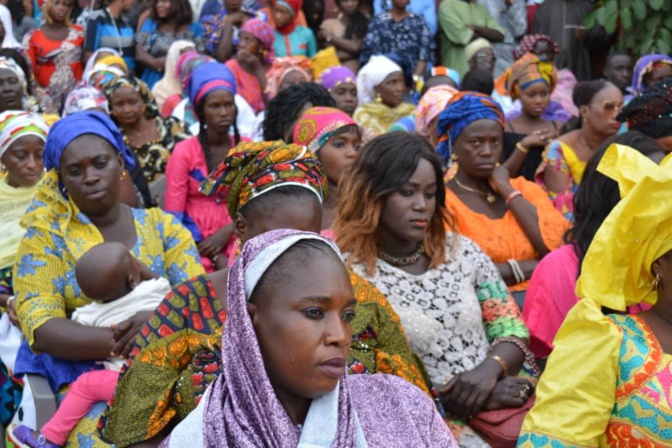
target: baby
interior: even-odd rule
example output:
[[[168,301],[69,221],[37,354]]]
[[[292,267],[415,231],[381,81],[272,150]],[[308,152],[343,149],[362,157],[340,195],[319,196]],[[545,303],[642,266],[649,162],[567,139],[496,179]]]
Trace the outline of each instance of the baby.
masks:
[[[83,294],[94,302],[79,308],[72,314],[71,319],[83,325],[101,327],[111,327],[124,321],[141,311],[153,311],[171,290],[169,282],[163,278],[158,278],[148,267],[132,256],[127,247],[120,243],[109,242],[100,244],[87,251],[78,261],[75,268],[76,278]],[[57,411],[38,433],[24,425],[13,428],[13,436],[20,447],[31,447],[50,448],[63,446],[72,429],[91,408],[96,403],[102,401],[107,402],[112,399],[121,368],[125,364],[122,358],[111,358],[104,362],[105,370],[95,370],[82,374],[72,384]]]

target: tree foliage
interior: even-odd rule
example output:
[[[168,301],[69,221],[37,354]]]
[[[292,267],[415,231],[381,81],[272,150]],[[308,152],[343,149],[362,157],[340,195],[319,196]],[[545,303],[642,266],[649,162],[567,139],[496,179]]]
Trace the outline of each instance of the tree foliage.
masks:
[[[621,38],[618,43],[619,49],[629,51],[636,56],[652,53],[658,53],[669,54],[672,49],[672,0],[598,0],[595,4],[593,11],[586,18],[586,27],[590,29],[596,24],[600,25],[610,34],[619,31]]]

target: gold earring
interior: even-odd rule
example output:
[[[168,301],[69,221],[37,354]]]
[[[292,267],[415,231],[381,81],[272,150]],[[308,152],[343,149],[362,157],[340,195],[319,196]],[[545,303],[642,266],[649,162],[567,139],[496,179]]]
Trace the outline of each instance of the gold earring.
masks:
[[[379,92],[378,94],[377,92],[375,100],[378,103],[382,103],[382,97]]]
[[[453,153],[451,156],[451,160],[454,162],[457,162],[458,161],[458,157],[456,153]]]
[[[126,178],[127,174],[128,173],[124,170],[121,175],[120,177],[120,181],[121,179],[122,181]]]
[[[652,286],[652,291],[657,291],[661,281],[660,275],[657,271]]]

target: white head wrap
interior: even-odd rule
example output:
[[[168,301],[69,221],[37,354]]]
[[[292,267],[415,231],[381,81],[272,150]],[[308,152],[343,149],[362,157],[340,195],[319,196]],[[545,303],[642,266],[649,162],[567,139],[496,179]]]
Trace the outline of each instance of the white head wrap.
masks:
[[[372,102],[375,98],[375,94],[374,87],[380,84],[391,74],[395,72],[403,72],[402,68],[397,64],[385,56],[379,55],[371,57],[366,65],[361,69],[357,75],[357,91],[359,106]]]

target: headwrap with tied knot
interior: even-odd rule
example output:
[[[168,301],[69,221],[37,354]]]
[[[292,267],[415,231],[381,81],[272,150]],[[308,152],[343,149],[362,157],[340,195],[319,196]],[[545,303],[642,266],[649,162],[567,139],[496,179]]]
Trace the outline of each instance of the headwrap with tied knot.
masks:
[[[451,153],[451,147],[465,128],[470,124],[476,121],[484,119],[489,119],[497,122],[503,129],[505,121],[501,106],[489,96],[474,92],[461,92],[454,96],[447,105],[445,110],[439,114],[439,120],[437,126],[437,133],[439,136],[439,143],[435,151],[444,158],[444,163],[449,164]]]
[[[542,82],[548,84],[551,93],[553,91],[557,82],[557,71],[551,62],[542,62],[534,53],[528,53],[524,55],[513,64],[508,72],[506,84],[509,94],[514,100],[520,97],[523,90],[536,83]]]
[[[46,140],[49,127],[45,121],[37,114],[31,112],[11,110],[0,113],[0,159],[10,146],[19,139],[25,136],[38,136],[42,141]]]
[[[231,216],[251,200],[276,188],[291,185],[303,187],[315,193],[320,203],[326,193],[327,177],[319,162],[305,146],[284,143],[282,140],[271,142],[252,142],[240,144],[231,150],[225,159],[213,173],[201,184],[200,191],[207,196],[218,194],[228,187],[227,206]]]

